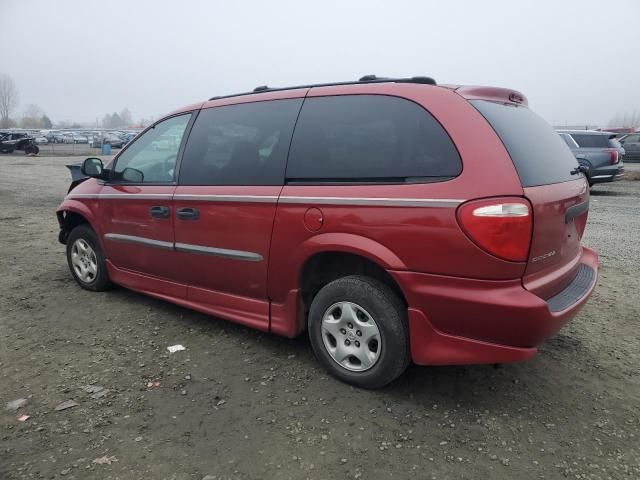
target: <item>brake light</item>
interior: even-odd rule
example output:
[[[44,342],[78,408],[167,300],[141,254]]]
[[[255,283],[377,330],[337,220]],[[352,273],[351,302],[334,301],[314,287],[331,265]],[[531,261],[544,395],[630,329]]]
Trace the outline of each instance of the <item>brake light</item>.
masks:
[[[610,157],[609,162],[611,165],[616,164],[619,162],[619,153],[617,149],[604,149],[605,152],[610,154]]]
[[[481,200],[468,202],[460,206],[457,213],[458,221],[463,230],[472,241],[481,248],[494,256],[511,261],[523,262],[527,260],[530,246],[533,222],[530,204],[525,199],[514,197]]]

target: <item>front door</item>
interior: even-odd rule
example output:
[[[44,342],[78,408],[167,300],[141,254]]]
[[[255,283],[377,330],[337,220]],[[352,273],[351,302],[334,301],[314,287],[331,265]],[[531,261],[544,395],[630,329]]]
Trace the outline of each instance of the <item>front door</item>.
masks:
[[[161,121],[135,139],[115,160],[110,180],[103,188],[100,194],[100,209],[102,221],[104,242],[107,257],[112,264],[119,269],[163,279],[174,279],[177,267],[174,244],[173,221],[173,195],[175,188],[175,165],[191,114],[184,114]],[[183,289],[181,297],[187,290]]]
[[[295,121],[302,99],[285,99],[216,107],[202,110],[191,131],[180,167],[179,183],[174,196],[175,247],[181,266],[181,280],[189,285],[188,298],[194,302],[216,306],[214,312],[221,316],[258,328],[268,329],[267,270],[272,228],[279,194],[282,188],[286,159]]]

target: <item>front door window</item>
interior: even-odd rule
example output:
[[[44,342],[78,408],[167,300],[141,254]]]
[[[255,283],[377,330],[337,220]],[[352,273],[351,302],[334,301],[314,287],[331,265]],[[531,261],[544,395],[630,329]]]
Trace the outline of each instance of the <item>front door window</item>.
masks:
[[[150,128],[135,140],[117,159],[112,180],[117,182],[141,184],[146,183],[171,183],[175,181],[175,166],[183,136],[192,114],[186,114],[167,119]]]

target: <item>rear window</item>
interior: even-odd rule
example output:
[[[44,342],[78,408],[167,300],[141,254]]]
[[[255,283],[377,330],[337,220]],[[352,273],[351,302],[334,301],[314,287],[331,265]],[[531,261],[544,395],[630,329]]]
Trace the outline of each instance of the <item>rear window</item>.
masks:
[[[570,149],[562,139],[543,119],[526,107],[503,104],[482,100],[469,101],[485,118],[489,122],[504,144],[515,166],[523,187],[528,187],[558,183],[578,178],[570,173],[578,164]]]
[[[425,109],[410,101],[396,97],[377,95],[347,95],[310,98],[305,99],[294,133],[285,177],[290,181],[339,182],[410,182],[433,181],[457,176],[462,168],[460,157],[452,141],[439,123]]]
[[[571,135],[578,145],[582,148],[610,148],[609,139],[609,135],[595,134],[591,134],[571,133]]]

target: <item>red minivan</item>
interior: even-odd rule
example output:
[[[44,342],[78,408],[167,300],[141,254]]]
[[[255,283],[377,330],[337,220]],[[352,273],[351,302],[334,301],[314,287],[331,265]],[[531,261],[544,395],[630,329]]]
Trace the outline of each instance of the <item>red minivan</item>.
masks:
[[[112,283],[234,322],[293,338],[306,330],[317,358],[334,376],[360,387],[381,387],[398,377],[411,361],[423,365],[501,363],[528,359],[536,353],[536,346],[572,319],[597,284],[598,255],[580,244],[587,218],[590,197],[587,182],[570,150],[553,129],[529,109],[522,93],[502,88],[438,85],[430,78],[384,79],[368,76],[359,81],[275,89],[260,87],[250,93],[219,97],[178,110],[153,124],[126,146],[107,167],[97,158],[87,158],[82,167],[88,179],[72,188],[57,212],[70,270],[81,287],[101,292]]]

